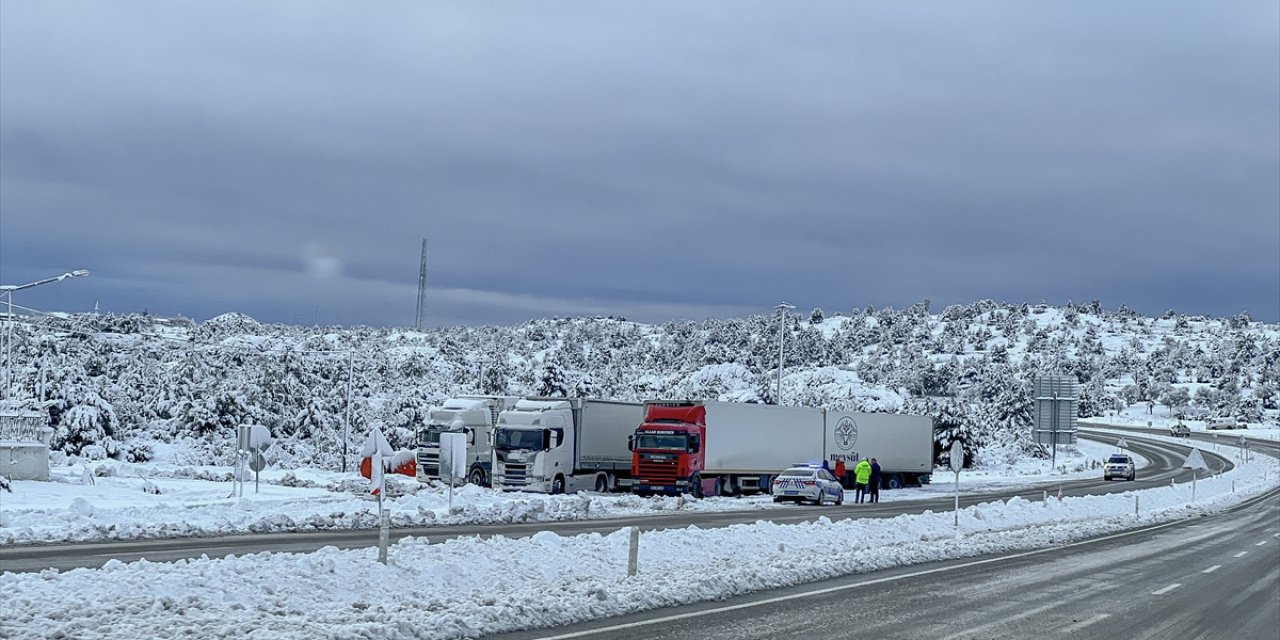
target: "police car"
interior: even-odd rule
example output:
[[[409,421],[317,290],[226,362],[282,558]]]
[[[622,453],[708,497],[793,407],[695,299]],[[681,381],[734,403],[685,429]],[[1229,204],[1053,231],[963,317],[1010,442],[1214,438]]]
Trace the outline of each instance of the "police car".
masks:
[[[792,501],[797,502],[808,501],[820,506],[830,501],[839,506],[843,503],[844,492],[843,488],[830,472],[820,467],[804,466],[795,466],[782,471],[771,483],[771,492],[774,502]]]
[[[1135,479],[1135,466],[1133,460],[1130,456],[1122,454],[1111,454],[1103,466],[1103,470],[1104,480],[1112,480],[1114,477],[1131,481]]]

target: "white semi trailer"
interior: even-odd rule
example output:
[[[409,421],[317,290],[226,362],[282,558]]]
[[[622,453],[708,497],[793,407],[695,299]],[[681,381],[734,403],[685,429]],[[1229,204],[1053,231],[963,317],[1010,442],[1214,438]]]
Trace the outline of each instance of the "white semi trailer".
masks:
[[[767,491],[772,477],[787,467],[821,460],[823,453],[823,411],[812,408],[711,401],[656,401],[648,404],[644,422],[635,430],[631,443],[636,471],[632,492],[643,495],[688,493],[698,497]]]
[[[916,415],[825,411],[825,458],[832,469],[839,460],[844,460],[850,476],[856,462],[862,459],[876,458],[882,472],[882,487],[891,489],[928,483],[933,467],[934,445],[934,426],[931,417]]]
[[[468,483],[480,486],[489,486],[491,476],[492,448],[492,431],[501,412],[514,407],[520,398],[500,396],[462,396],[446,400],[441,406],[432,408],[428,413],[427,424],[417,431],[416,471],[419,481],[438,481],[443,479],[440,470],[440,436],[444,433],[465,433],[467,438],[467,469],[465,478]]]
[[[579,398],[526,398],[499,415],[493,442],[493,487],[505,490],[551,493],[569,493],[584,489],[606,492],[629,486],[631,457],[627,447],[628,436],[644,418],[643,403],[621,402]]]
[[[881,466],[883,486],[895,488],[928,481],[933,459],[933,421],[927,416],[849,413],[811,408],[723,402],[685,401],[656,401],[648,404],[645,417],[632,436],[634,475],[632,490],[638,494],[733,495],[740,492],[767,491],[772,478],[788,466],[826,461],[833,470],[839,460],[845,460],[850,473],[858,459],[876,457]]]

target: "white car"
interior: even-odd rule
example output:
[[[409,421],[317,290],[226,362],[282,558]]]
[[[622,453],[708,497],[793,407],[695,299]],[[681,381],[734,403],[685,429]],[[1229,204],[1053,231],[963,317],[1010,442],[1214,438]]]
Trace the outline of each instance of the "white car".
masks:
[[[1212,418],[1205,423],[1208,430],[1233,430],[1239,428],[1243,428],[1239,422],[1234,418],[1226,417],[1224,418]]]
[[[1130,481],[1134,480],[1136,475],[1135,464],[1130,456],[1123,454],[1111,454],[1103,466],[1103,470],[1104,480],[1111,480],[1117,478],[1124,479]]]
[[[796,502],[809,501],[820,506],[829,500],[836,505],[843,504],[844,489],[830,472],[820,467],[799,466],[786,469],[771,482],[771,492],[774,502],[792,501]]]

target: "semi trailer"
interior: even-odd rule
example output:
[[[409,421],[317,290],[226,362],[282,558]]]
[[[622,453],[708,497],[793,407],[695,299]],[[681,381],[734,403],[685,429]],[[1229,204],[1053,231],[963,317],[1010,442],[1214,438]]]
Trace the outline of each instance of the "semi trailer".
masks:
[[[881,466],[884,488],[895,488],[928,482],[933,464],[933,420],[926,416],[828,411],[813,408],[725,402],[659,401],[647,403],[644,420],[635,430],[627,444],[632,451],[632,491],[638,494],[730,495],[766,491],[773,476],[789,466],[826,461],[831,469],[842,459],[850,470],[859,459],[875,457]]]
[[[821,460],[823,453],[823,413],[812,408],[724,402],[661,401],[647,403],[644,420],[633,433],[629,445],[632,450],[632,491],[639,494],[733,495],[767,490],[772,476],[799,462]]]

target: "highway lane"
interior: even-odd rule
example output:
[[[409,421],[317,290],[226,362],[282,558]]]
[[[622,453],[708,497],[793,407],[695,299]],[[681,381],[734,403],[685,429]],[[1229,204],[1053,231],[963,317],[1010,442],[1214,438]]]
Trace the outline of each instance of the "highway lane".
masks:
[[[1002,638],[1138,639],[1275,639],[1280,628],[1280,489],[1221,514],[1181,521],[1043,550],[946,561],[819,582],[711,603],[665,609],[554,629],[499,635],[494,640],[620,640],[640,637],[676,640],[742,640],[813,637],[828,640],[931,638],[946,640],[988,640]]]
[[[113,559],[127,562],[143,559],[160,562],[205,556],[217,557],[265,552],[311,552],[328,545],[346,549],[377,545],[377,530],[338,530],[315,532],[252,534],[214,537],[40,545],[0,545],[0,571],[27,572],[53,568],[64,570],[82,567],[99,567]],[[393,543],[406,536],[426,537],[435,543],[462,536],[495,536],[523,537],[550,530],[564,536],[588,532],[610,532],[622,527],[635,526],[647,530],[695,525],[704,528],[767,520],[782,523],[805,522],[824,516],[832,519],[893,517],[902,514],[952,510],[955,501],[950,493],[924,500],[894,501],[892,492],[882,492],[882,501],[875,505],[868,504],[819,507],[803,506],[765,511],[700,512],[675,512],[614,519],[516,524],[442,526],[393,529],[390,536]],[[1060,486],[1064,497],[1130,490],[1156,484],[1191,481],[1191,472],[1180,468],[1190,447],[1142,440],[1135,436],[1128,448],[1151,461],[1135,482],[1108,482],[1098,479],[1069,481],[983,493],[962,493],[961,506],[1018,496],[1028,500],[1041,500],[1046,490],[1055,496]],[[1205,458],[1214,471],[1230,468],[1230,462],[1207,451]],[[1114,444],[1115,436],[1106,434],[1094,436],[1083,431],[1081,435]],[[936,477],[943,481],[947,474]]]

